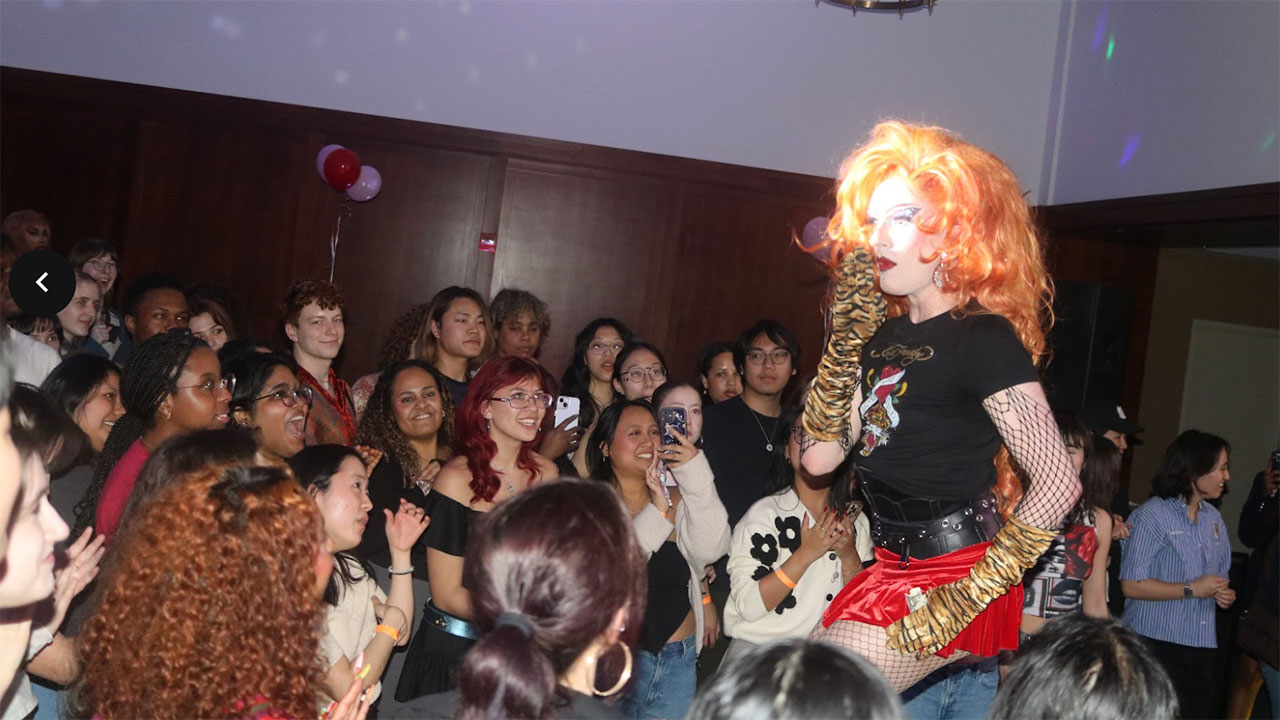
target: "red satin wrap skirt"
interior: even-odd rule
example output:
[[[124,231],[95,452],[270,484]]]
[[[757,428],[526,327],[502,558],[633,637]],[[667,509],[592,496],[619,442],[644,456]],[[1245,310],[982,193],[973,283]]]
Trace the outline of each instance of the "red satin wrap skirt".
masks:
[[[936,557],[923,560],[912,559],[906,569],[899,567],[899,556],[883,548],[876,547],[876,563],[856,576],[833,600],[824,615],[822,623],[826,627],[837,621],[855,621],[886,628],[909,613],[906,596],[915,587],[922,592],[967,576],[971,568],[984,554],[991,542],[982,542]],[[944,659],[958,650],[986,657],[994,656],[1002,649],[1016,649],[1023,607],[1023,588],[1019,583],[989,605],[949,644],[936,654]]]

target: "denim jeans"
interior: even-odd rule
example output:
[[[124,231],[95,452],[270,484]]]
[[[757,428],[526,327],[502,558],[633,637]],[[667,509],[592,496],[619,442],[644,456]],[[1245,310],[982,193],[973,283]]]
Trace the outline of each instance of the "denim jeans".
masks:
[[[990,658],[978,662],[947,665],[935,671],[907,690],[902,695],[907,715],[913,720],[958,720],[974,718],[986,718],[997,691],[999,683],[998,663],[996,658]]]
[[[648,720],[654,718],[670,720],[682,720],[693,700],[696,688],[696,663],[697,657],[695,640],[692,635],[682,641],[667,643],[657,655],[641,650],[635,650],[634,666],[631,685],[621,703],[623,713],[636,720]]]

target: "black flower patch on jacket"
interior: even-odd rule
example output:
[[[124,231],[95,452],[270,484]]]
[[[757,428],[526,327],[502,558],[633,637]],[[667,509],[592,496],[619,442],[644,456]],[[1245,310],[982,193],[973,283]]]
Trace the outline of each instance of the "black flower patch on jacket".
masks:
[[[774,524],[778,531],[778,540],[781,547],[793,552],[799,548],[801,541],[800,537],[801,525],[801,518],[794,516],[775,517]]]
[[[776,537],[771,534],[766,534],[754,533],[751,538],[752,544],[750,555],[759,562],[770,567],[778,560],[778,542]]]
[[[762,564],[752,573],[752,579],[758,582],[769,575],[775,572],[774,565],[777,561],[779,556],[778,548],[780,539],[771,534],[754,533],[751,538],[752,542],[751,556]],[[795,518],[781,518],[775,520],[775,525],[783,537],[782,544],[790,550],[799,546],[799,520]],[[773,610],[779,616],[786,610],[796,606],[797,602],[792,591],[788,593]],[[788,541],[785,534],[790,527],[786,520],[794,521],[794,547],[788,546]]]

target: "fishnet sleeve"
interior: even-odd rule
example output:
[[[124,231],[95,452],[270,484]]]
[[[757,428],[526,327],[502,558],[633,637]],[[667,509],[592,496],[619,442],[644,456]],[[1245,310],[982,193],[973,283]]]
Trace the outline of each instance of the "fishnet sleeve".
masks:
[[[1029,481],[1022,500],[1013,515],[1031,527],[1048,529],[1057,528],[1080,495],[1080,485],[1042,388],[1038,382],[1028,382],[996,392],[985,399],[983,405],[1013,457],[1026,474]]]

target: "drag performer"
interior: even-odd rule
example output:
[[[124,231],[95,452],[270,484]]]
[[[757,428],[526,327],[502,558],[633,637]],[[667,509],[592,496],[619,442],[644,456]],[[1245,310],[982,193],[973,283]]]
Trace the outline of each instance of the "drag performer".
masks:
[[[877,564],[855,578],[832,602],[812,638],[844,645],[872,660],[900,692],[944,664],[967,655],[994,656],[999,650],[1016,648],[1022,608],[1021,578],[1050,544],[1081,490],[1034,367],[1043,355],[1051,292],[1034,226],[1013,173],[1001,160],[939,128],[884,122],[845,163],[837,193],[838,209],[828,228],[835,274],[829,340],[805,403],[802,461],[809,473],[827,473],[854,451],[873,525]]]

